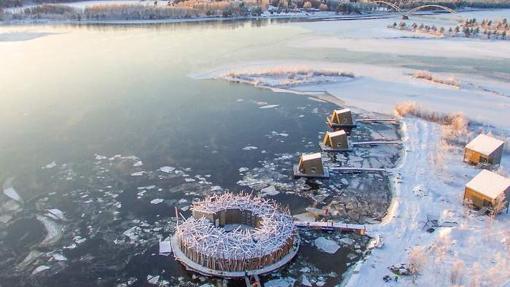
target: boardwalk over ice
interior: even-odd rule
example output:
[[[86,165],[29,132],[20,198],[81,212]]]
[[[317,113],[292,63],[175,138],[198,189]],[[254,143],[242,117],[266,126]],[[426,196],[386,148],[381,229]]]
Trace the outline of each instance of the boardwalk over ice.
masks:
[[[295,221],[294,223],[296,227],[301,228],[318,229],[323,230],[327,230],[345,232],[354,232],[363,235],[366,233],[366,228],[364,225],[356,224],[350,224],[339,222],[327,221],[329,222],[311,222]]]

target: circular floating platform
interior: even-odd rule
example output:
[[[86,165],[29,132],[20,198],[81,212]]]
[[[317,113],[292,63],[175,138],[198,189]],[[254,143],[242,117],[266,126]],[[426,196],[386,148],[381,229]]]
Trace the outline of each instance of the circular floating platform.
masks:
[[[221,195],[209,197],[202,201],[194,203],[192,208],[193,216],[177,226],[176,232],[172,238],[171,243],[175,258],[190,270],[204,275],[230,278],[243,277],[247,275],[258,275],[268,273],[280,268],[289,262],[298,252],[300,241],[298,233],[289,211],[280,208],[275,202],[258,197],[252,197],[244,194],[238,195],[228,193]]]

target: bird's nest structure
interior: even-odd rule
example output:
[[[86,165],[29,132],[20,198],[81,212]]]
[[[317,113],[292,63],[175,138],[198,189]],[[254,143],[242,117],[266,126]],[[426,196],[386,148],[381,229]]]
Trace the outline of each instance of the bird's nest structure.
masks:
[[[263,274],[279,268],[291,260],[297,252],[299,245],[299,237],[291,216],[288,210],[284,210],[273,201],[244,194],[225,193],[221,195],[214,195],[193,204],[192,209],[193,216],[178,224],[172,243],[176,259],[182,262],[187,268],[205,275],[209,275],[225,277],[241,277],[247,274]]]

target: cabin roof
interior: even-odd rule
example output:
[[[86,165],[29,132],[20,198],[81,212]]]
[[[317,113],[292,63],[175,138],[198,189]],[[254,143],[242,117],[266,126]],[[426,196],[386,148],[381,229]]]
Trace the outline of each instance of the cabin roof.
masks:
[[[312,153],[310,154],[302,154],[302,160],[304,161],[316,159],[321,159],[321,153]]]
[[[502,193],[510,187],[510,179],[509,179],[498,174],[487,170],[483,170],[465,185],[471,189],[492,199],[495,199]]]
[[[466,148],[480,153],[487,156],[494,152],[497,149],[504,144],[504,142],[500,140],[484,134],[480,134],[474,139],[466,145]]]
[[[339,109],[334,111],[335,113],[340,114],[351,112],[351,110],[347,108],[343,108],[345,109]]]
[[[337,130],[339,131],[329,132],[328,130],[327,134],[331,137],[335,137],[344,135],[347,133],[343,130]]]

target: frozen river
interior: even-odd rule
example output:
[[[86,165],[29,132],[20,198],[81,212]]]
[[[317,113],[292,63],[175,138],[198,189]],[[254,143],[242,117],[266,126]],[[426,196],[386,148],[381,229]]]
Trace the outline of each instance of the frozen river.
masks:
[[[347,175],[335,174],[332,180],[318,181],[293,180],[289,174],[300,153],[319,150],[317,144],[326,128],[323,120],[337,105],[294,93],[325,91],[341,100],[335,103],[351,106],[363,117],[373,112],[391,114],[395,105],[403,101],[415,101],[429,109],[444,112],[462,112],[475,121],[504,132],[510,121],[506,112],[510,106],[510,63],[508,42],[468,40],[455,40],[453,44],[444,39],[410,38],[403,32],[389,30],[385,27],[398,19],[359,21],[293,22],[239,22],[151,25],[0,26],[0,53],[2,57],[0,73],[0,181],[9,192],[0,194],[0,277],[7,286],[144,286],[149,282],[169,286],[199,286],[217,281],[188,273],[170,257],[158,256],[158,242],[171,234],[175,225],[174,206],[188,217],[190,201],[212,192],[243,190],[266,195],[289,207],[294,215],[303,215],[307,207],[330,209],[332,218],[346,222],[367,223],[376,222],[384,216],[391,200],[390,178],[384,173]],[[362,257],[368,238],[359,236],[302,232],[303,245],[296,259],[286,268],[262,279],[276,287],[306,280],[318,285],[333,286],[340,284],[345,270]],[[331,70],[353,74],[353,80],[305,79],[307,84],[287,86],[277,83],[280,93],[222,80],[226,75],[243,73],[260,74]],[[397,145],[358,149],[350,155],[325,156],[328,165],[393,168],[398,164],[401,152]],[[352,133],[353,140],[400,139],[400,127],[389,124],[364,124]],[[418,69],[459,78],[466,87],[459,90],[417,81],[408,75]],[[510,15],[509,10],[472,13],[466,16],[499,17]],[[427,16],[426,21],[448,24],[455,23],[454,16]],[[338,244],[339,249],[330,254],[321,248],[324,241]]]

